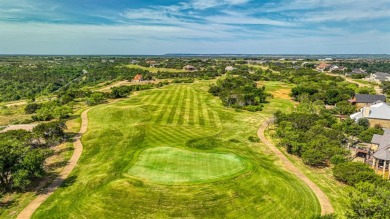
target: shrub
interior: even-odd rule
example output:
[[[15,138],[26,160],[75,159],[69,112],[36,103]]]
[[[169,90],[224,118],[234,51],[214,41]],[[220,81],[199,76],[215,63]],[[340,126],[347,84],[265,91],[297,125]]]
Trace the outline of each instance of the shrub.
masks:
[[[367,164],[356,162],[348,162],[346,163],[341,163],[336,165],[333,169],[333,174],[336,179],[350,185],[354,185],[360,182],[372,182],[379,181],[380,177],[375,174],[374,170],[371,169]]]
[[[256,136],[249,136],[248,139],[248,141],[253,142],[260,142],[260,139]]]
[[[35,113],[39,108],[40,110],[41,104],[34,103],[30,103],[28,104],[27,104],[24,110],[26,114],[31,114]]]
[[[331,163],[334,164],[338,164],[347,162],[347,159],[342,155],[334,155],[330,160]]]

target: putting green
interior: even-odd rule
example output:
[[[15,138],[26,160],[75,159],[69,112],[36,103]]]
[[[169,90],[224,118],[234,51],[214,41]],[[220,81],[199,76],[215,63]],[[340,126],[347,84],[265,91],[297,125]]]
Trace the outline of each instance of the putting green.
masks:
[[[198,152],[170,147],[157,147],[147,149],[141,152],[135,164],[130,169],[128,173],[132,176],[156,183],[163,184],[188,184],[209,182],[234,177],[244,172],[248,167],[247,163],[235,154],[225,153],[210,153]]]

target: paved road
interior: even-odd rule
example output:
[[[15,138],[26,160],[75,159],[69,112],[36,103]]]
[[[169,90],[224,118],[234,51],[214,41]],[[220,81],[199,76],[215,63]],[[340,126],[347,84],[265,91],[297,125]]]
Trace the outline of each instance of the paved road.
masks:
[[[322,215],[334,213],[334,210],[332,205],[327,197],[323,191],[313,182],[296,167],[284,154],[265,137],[264,133],[269,124],[273,122],[273,120],[268,120],[263,123],[259,129],[257,134],[260,139],[283,163],[286,169],[296,176],[301,180],[314,192],[318,199],[320,203],[321,209],[321,213]]]
[[[82,153],[83,147],[80,139],[82,135],[87,131],[88,123],[88,119],[87,114],[90,109],[86,109],[81,115],[82,122],[79,132],[74,139],[75,140],[74,145],[74,152],[71,158],[68,163],[64,168],[56,179],[46,188],[27,206],[20,213],[17,217],[19,219],[29,219],[42,203],[58,188],[69,175],[76,165]]]

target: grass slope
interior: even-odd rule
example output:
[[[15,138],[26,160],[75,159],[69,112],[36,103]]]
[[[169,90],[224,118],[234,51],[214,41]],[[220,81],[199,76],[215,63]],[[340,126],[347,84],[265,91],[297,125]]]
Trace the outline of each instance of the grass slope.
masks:
[[[274,99],[261,113],[239,112],[224,108],[218,100],[207,93],[209,80],[188,85],[171,85],[159,89],[143,91],[130,98],[111,105],[104,105],[91,110],[89,116],[89,131],[83,136],[84,152],[78,165],[64,185],[60,188],[38,209],[32,218],[155,218],[178,217],[203,218],[306,218],[319,213],[320,209],[318,202],[311,190],[295,177],[279,167],[280,164],[262,143],[252,143],[247,140],[249,136],[256,136],[256,131],[265,118],[270,117],[277,109],[291,109],[292,105],[288,100]],[[234,154],[248,162],[250,169],[229,179],[224,177],[215,182],[187,185],[165,185],[134,177],[129,172],[143,160],[144,153],[158,147],[162,150],[167,147],[199,153]]]

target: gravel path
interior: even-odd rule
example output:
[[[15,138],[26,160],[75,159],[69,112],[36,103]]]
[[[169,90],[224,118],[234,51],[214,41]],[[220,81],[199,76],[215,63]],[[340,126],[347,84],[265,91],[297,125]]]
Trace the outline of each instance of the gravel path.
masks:
[[[21,211],[17,217],[19,219],[26,219],[30,218],[39,206],[58,188],[69,175],[76,165],[82,153],[83,147],[80,139],[82,135],[87,131],[88,123],[88,119],[87,114],[90,109],[86,109],[81,115],[81,119],[82,121],[79,133],[74,137],[74,152],[71,158],[68,163],[63,169],[57,178],[46,188],[42,191],[40,193],[32,202]]]
[[[283,163],[286,169],[295,175],[302,181],[314,192],[318,199],[320,203],[321,209],[321,213],[322,215],[334,213],[334,210],[332,205],[327,197],[323,191],[313,182],[296,167],[284,154],[265,137],[264,133],[269,124],[273,122],[273,120],[268,120],[263,123],[259,129],[257,134],[260,139]]]

